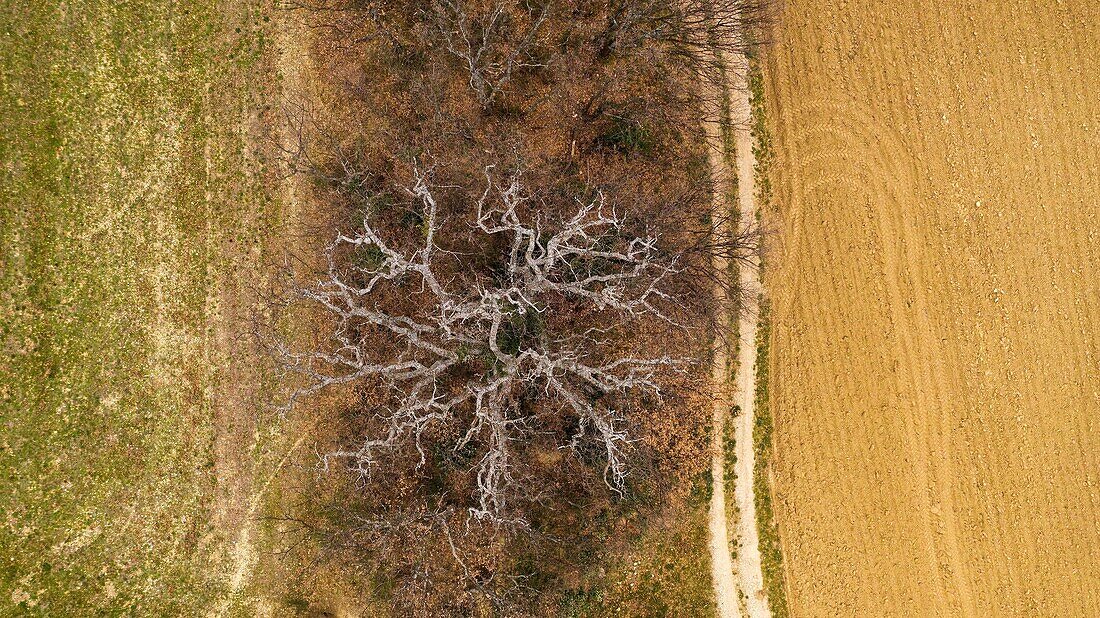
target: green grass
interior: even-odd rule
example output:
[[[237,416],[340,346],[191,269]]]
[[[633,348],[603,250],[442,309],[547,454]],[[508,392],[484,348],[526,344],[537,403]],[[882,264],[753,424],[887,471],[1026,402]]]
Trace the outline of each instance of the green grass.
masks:
[[[754,494],[764,582],[772,615],[776,618],[785,618],[790,615],[784,582],[782,549],[775,520],[769,476],[770,464],[773,451],[773,421],[769,394],[770,308],[768,301],[762,297],[760,303],[757,343],[755,410],[753,437],[755,457],[754,468]],[[751,92],[752,115],[755,144],[758,214],[771,208],[772,190],[770,179],[770,169],[775,157],[766,121],[765,95],[762,70],[757,58],[751,58],[749,82]],[[762,261],[761,278],[765,275]]]
[[[197,615],[224,592],[225,542],[213,528],[213,396],[226,362],[214,345],[210,318],[217,311],[219,282],[235,265],[222,248],[258,244],[266,205],[258,181],[249,179],[240,126],[249,93],[260,87],[247,79],[265,50],[262,15],[249,8],[141,0],[127,1],[5,2],[0,11],[0,116],[5,119],[0,151],[0,458],[0,615]]]
[[[726,417],[723,430],[723,442],[725,507],[727,515],[727,521],[728,531],[731,539],[737,539],[736,523],[740,518],[739,509],[735,498],[736,480],[736,464],[737,460],[735,435],[736,431],[736,420],[740,413],[739,406],[735,406]],[[736,564],[739,544],[733,541],[729,547],[732,561]]]
[[[756,378],[756,414],[754,418],[753,438],[756,457],[754,464],[754,493],[764,580],[772,615],[777,618],[789,617],[789,611],[784,583],[782,550],[775,519],[769,476],[769,469],[772,452],[773,419],[769,405],[769,379],[768,359],[770,340],[770,324],[769,309],[766,301],[762,301],[758,329],[758,350]]]
[[[620,116],[613,116],[607,130],[599,137],[599,142],[606,147],[627,155],[634,154],[645,156],[651,154],[656,144],[651,128],[640,122],[631,118]]]
[[[763,69],[757,56],[751,54],[748,80],[750,92],[752,131],[755,138],[754,151],[756,162],[756,171],[755,176],[758,208],[758,212],[766,211],[771,206],[773,194],[770,171],[775,159],[775,153],[767,123],[767,112],[765,98]]]

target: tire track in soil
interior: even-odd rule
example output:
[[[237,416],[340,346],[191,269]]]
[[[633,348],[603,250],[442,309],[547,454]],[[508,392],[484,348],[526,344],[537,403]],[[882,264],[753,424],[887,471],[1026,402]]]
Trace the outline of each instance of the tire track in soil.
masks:
[[[901,0],[885,11],[873,1],[786,2],[781,33],[769,51],[769,119],[776,142],[776,202],[783,215],[782,252],[769,262],[774,344],[772,398],[775,417],[776,510],[793,615],[1100,615],[1098,582],[1097,469],[1094,454],[1098,447],[1097,288],[1100,245],[1095,141],[1099,5],[1084,0],[923,3]]]

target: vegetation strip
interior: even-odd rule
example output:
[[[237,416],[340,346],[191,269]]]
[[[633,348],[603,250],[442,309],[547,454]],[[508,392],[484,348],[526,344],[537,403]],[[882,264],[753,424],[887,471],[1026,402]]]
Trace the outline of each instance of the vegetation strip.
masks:
[[[329,474],[293,508],[301,520],[290,523],[330,569],[358,570],[374,589],[371,597],[397,611],[534,613],[538,615],[712,615],[703,514],[711,483],[699,483],[707,461],[706,366],[696,364],[711,341],[709,254],[737,248],[713,246],[704,146],[697,125],[696,47],[683,48],[683,41],[701,39],[699,14],[709,3],[693,2],[675,16],[651,3],[628,1],[629,21],[602,3],[421,3],[397,0],[381,11],[303,12],[319,32],[348,32],[348,43],[316,57],[319,92],[333,94],[322,112],[292,110],[291,120],[304,127],[293,164],[341,232],[326,254],[320,247],[304,259],[334,265],[320,274],[302,266],[287,295],[290,312],[328,314],[336,332],[319,319],[317,342],[281,338],[274,319],[269,350],[287,371],[298,371],[303,398],[325,389],[336,401],[314,450],[328,453]],[[318,612],[335,608],[303,581],[287,585],[286,605]]]
[[[763,292],[760,299],[757,338],[757,350],[755,408],[753,439],[756,458],[754,469],[754,489],[764,585],[772,615],[776,618],[786,618],[789,614],[784,578],[782,549],[774,516],[770,478],[770,463],[773,452],[772,441],[773,418],[769,398],[769,375],[771,322],[769,302]],[[774,155],[766,122],[766,111],[763,75],[759,57],[753,55],[750,59],[749,80],[752,110],[752,130],[755,137],[758,214],[767,212],[771,202],[771,187],[769,174]],[[762,257],[760,274],[763,281],[765,264]]]

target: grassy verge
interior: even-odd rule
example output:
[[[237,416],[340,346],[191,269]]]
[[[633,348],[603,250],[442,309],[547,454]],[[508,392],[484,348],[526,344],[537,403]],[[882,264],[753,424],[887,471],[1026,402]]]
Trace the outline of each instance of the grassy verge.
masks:
[[[762,297],[760,302],[757,343],[755,410],[753,437],[755,454],[754,491],[764,582],[772,615],[776,618],[787,618],[789,611],[783,575],[782,550],[775,519],[769,473],[773,442],[773,419],[770,407],[769,388],[770,310],[767,299]],[[751,92],[752,118],[755,143],[758,215],[770,208],[772,193],[770,181],[770,167],[775,157],[766,123],[765,95],[762,70],[758,58],[751,58],[749,81]],[[761,262],[761,280],[765,276]]]
[[[213,321],[220,315],[219,287],[227,275],[256,258],[268,206],[240,129],[258,84],[248,79],[264,51],[263,17],[255,8],[139,0],[128,3],[79,1],[7,2],[0,6],[0,110],[5,121],[0,150],[0,466],[0,493],[0,615],[199,615],[225,592],[226,541],[212,524],[217,482],[213,450],[215,393],[225,377],[226,354],[215,342]]]
[[[754,476],[754,493],[764,581],[772,614],[777,618],[783,618],[789,615],[783,576],[782,551],[775,520],[769,476],[770,459],[772,454],[772,438],[773,422],[768,399],[768,360],[770,327],[768,301],[762,301],[758,329],[758,356],[756,382],[756,414],[754,419],[753,440],[756,454]]]

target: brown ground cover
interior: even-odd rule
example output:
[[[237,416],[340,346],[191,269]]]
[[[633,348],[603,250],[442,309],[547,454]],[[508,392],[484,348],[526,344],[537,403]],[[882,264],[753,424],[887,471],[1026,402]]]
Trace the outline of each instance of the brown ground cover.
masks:
[[[790,1],[767,66],[771,121],[777,153],[774,182],[782,244],[773,257],[768,281],[773,296],[772,385],[776,506],[793,615],[1083,616],[1100,614],[1098,451],[1100,406],[1098,176],[1100,5],[1083,0],[1054,3],[1013,0],[994,2],[804,2]]]

